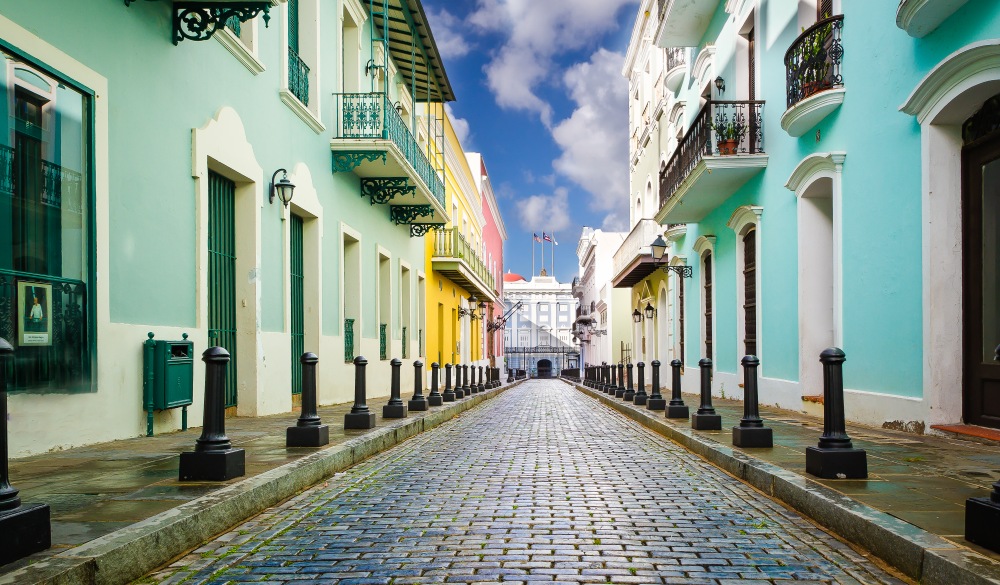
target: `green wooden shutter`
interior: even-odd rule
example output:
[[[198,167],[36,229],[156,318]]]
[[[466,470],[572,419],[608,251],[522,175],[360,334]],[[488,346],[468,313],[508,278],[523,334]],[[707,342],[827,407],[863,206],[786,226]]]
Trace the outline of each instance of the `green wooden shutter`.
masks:
[[[209,171],[208,282],[208,293],[209,309],[208,313],[209,343],[226,349],[231,357],[226,373],[225,406],[229,408],[237,405],[237,345],[235,274],[236,270],[235,231],[235,182]]]
[[[303,221],[301,217],[292,214],[290,224],[290,269],[291,291],[291,371],[292,377],[291,382],[292,394],[302,394],[301,378],[302,371],[300,358],[304,351],[304,289],[303,234]]]

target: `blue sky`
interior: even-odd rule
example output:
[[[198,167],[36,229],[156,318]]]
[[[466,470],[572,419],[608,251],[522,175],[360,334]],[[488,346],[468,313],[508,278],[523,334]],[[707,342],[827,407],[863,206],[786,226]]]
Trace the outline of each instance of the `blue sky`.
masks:
[[[562,282],[571,280],[578,270],[575,249],[583,225],[626,231],[628,222],[628,136],[627,82],[621,74],[626,48],[638,7],[638,0],[422,0],[457,100],[449,105],[466,150],[483,153],[509,236],[505,251],[505,268],[530,278],[532,267],[532,233],[555,233],[555,275]],[[535,243],[535,274],[541,269],[541,247]],[[545,265],[548,270],[552,261],[551,245],[545,242]]]

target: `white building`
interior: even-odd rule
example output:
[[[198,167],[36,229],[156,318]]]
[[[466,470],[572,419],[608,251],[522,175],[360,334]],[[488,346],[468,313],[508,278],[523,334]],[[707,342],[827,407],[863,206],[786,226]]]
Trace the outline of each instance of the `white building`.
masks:
[[[579,364],[579,349],[575,344],[572,331],[578,303],[572,292],[570,284],[561,284],[542,269],[541,274],[528,281],[518,274],[508,273],[504,275],[504,300],[507,310],[517,307],[506,321],[504,337],[507,368],[525,369],[532,375],[538,375],[540,369],[544,372],[547,359],[553,375],[557,375],[563,368],[576,368]]]
[[[574,330],[581,343],[581,361],[586,364],[615,363],[628,359],[630,347],[626,344],[614,341],[616,337],[620,340],[630,333],[630,295],[628,289],[615,289],[612,284],[614,255],[625,240],[627,233],[608,232],[584,226],[578,243],[579,275],[573,282],[573,294],[580,303],[576,316]]]

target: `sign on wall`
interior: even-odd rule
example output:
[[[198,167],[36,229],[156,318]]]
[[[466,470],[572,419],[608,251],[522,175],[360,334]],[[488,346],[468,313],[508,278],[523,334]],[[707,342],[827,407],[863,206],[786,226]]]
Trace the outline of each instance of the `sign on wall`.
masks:
[[[18,281],[18,310],[19,346],[49,346],[52,342],[52,289],[51,284],[27,281]]]

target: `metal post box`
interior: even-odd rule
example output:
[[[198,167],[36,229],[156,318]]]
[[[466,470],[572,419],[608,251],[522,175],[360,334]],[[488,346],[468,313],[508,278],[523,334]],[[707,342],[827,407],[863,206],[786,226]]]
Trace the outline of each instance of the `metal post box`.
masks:
[[[193,342],[187,340],[187,334],[182,335],[183,341],[154,340],[150,332],[144,344],[143,384],[145,408],[147,412],[147,436],[152,436],[153,411],[182,407],[182,428],[186,430],[187,426],[186,407],[193,403]]]

